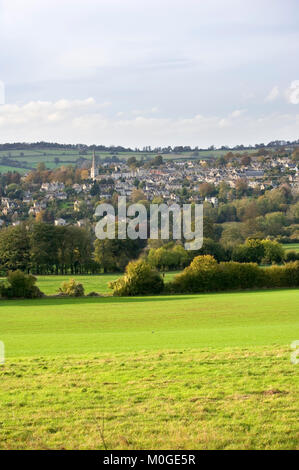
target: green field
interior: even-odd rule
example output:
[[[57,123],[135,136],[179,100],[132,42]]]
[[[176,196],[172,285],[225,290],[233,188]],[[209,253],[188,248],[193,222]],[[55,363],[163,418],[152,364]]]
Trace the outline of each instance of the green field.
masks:
[[[4,150],[0,150],[0,158],[4,157],[8,157],[23,163],[26,162],[28,168],[36,168],[39,163],[44,162],[49,169],[51,169],[62,166],[62,165],[75,164],[77,159],[82,157],[91,160],[94,152],[90,150],[84,155],[80,154],[78,150],[70,148],[61,149],[57,148],[46,149],[38,148],[32,149]],[[228,150],[203,150],[194,155],[194,152],[187,152],[164,154],[163,157],[164,160],[197,160],[217,158],[226,154]],[[115,154],[121,159],[128,159],[134,155],[138,161],[142,158],[154,158],[156,153],[141,152],[119,152]],[[22,168],[16,168],[12,167],[0,166],[0,173],[11,171],[18,171],[22,173],[29,171]],[[103,159],[107,157],[111,157],[113,153],[106,151],[96,152],[99,160]],[[254,151],[250,149],[245,151],[231,151],[234,153],[242,153],[246,152],[250,153]],[[59,163],[55,163],[55,157],[60,159]]]
[[[294,251],[298,253],[299,253],[299,243],[293,243],[291,244],[284,244],[283,247],[285,250],[286,251]]]
[[[67,281],[72,278],[73,278],[78,282],[82,283],[85,289],[85,294],[92,292],[96,292],[101,294],[105,294],[113,292],[108,288],[108,283],[117,279],[122,276],[122,273],[116,273],[112,274],[92,275],[81,276],[81,275],[72,276],[70,275],[56,276],[37,276],[37,284],[41,291],[47,295],[52,295],[57,294],[59,288],[62,282]],[[164,281],[170,281],[174,276],[178,272],[170,272],[165,274]]]
[[[173,449],[299,449],[298,403],[299,395],[298,366],[290,362],[290,343],[299,338],[299,290],[289,290],[136,298],[43,299],[32,301],[1,301],[0,306],[0,338],[6,345],[6,363],[0,367],[0,448],[84,449]]]
[[[13,167],[8,166],[0,165],[0,173],[4,173],[13,172],[15,171],[19,173],[24,174],[30,170],[28,170],[23,168]]]

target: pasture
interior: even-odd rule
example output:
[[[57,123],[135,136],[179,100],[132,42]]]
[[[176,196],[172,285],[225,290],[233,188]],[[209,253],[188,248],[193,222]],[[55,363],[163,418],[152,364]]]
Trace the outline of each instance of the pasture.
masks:
[[[285,251],[294,251],[298,253],[299,253],[299,243],[294,243],[290,244],[284,244],[283,247]]]
[[[133,298],[114,298],[44,299],[32,301],[1,301],[0,306],[0,338],[6,345],[6,364],[0,366],[0,420],[1,426],[0,449],[86,449],[231,449],[299,449],[298,405],[299,393],[298,366],[290,362],[290,343],[299,338],[299,290],[293,290]]]
[[[0,166],[0,173],[11,171],[17,171],[23,174],[32,168],[36,168],[39,163],[43,162],[48,169],[52,169],[63,166],[70,165],[76,165],[76,161],[80,158],[91,160],[93,155],[93,151],[89,149],[83,155],[78,149],[68,148],[52,148],[46,149],[42,148],[24,149],[20,149],[10,150],[0,150],[0,158],[7,157],[24,164],[25,163],[28,169],[6,166]],[[163,154],[163,160],[201,160],[217,158],[226,154],[228,150],[203,150],[195,153],[190,151],[186,152]],[[136,152],[127,152],[116,152],[115,155],[122,160],[135,156],[137,160],[154,158],[156,154],[142,151]],[[108,157],[111,158],[114,154],[108,151],[97,151],[96,153],[99,161]],[[239,151],[231,151],[234,153],[245,153],[244,149]],[[253,149],[249,149],[245,152],[252,153]]]
[[[113,292],[108,288],[108,283],[117,279],[123,275],[122,273],[114,273],[112,274],[88,275],[69,275],[55,276],[57,275],[49,276],[37,276],[37,285],[44,294],[48,295],[52,295],[57,294],[59,288],[63,282],[73,278],[78,282],[82,283],[85,289],[85,294],[92,292],[96,292],[100,294],[105,294]],[[165,282],[172,280],[172,279],[177,272],[166,272],[164,278]]]

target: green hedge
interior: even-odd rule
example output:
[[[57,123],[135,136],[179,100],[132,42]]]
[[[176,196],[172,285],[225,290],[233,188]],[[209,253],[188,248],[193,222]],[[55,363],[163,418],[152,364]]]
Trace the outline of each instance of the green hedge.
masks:
[[[173,281],[165,285],[165,291],[171,293],[191,293],[208,292],[262,288],[291,287],[299,287],[299,261],[288,263],[283,266],[274,266],[262,269],[257,264],[253,263],[223,262],[218,264],[212,256],[198,256],[193,261],[184,271],[176,276]]]

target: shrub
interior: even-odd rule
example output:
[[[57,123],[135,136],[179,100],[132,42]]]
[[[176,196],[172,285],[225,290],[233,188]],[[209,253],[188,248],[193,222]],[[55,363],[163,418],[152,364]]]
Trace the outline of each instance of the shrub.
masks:
[[[0,293],[1,297],[8,298],[41,298],[44,294],[40,290],[35,284],[37,279],[33,276],[24,274],[21,270],[17,270],[13,272],[9,272],[6,281],[0,283]]]
[[[255,239],[247,239],[245,244],[236,246],[233,250],[232,255],[232,260],[237,262],[244,263],[256,263],[260,264],[265,254],[264,246],[261,240]]]
[[[158,294],[162,292],[164,287],[163,281],[159,273],[154,269],[144,260],[139,260],[137,261],[132,261],[127,265],[124,276],[115,281],[109,283],[109,288],[113,289],[113,296],[130,296],[145,295]]]
[[[265,270],[266,272],[267,287],[299,287],[299,261],[298,261],[288,263],[283,266],[273,266]]]
[[[260,268],[257,264],[253,263],[246,263],[229,262],[225,263],[220,263],[219,268],[218,286],[219,290],[251,289],[265,286],[264,274],[264,270]]]
[[[275,241],[267,240],[262,240],[262,244],[264,248],[263,264],[277,264],[282,263],[282,262],[284,258],[284,250],[282,246],[282,245]]]
[[[284,259],[287,263],[290,262],[294,261],[299,260],[299,253],[298,253],[295,251],[287,251],[284,256]]]
[[[177,275],[172,283],[172,289],[176,292],[202,292],[210,290],[216,290],[217,278],[217,261],[210,255],[196,256],[189,266],[185,268],[183,272]]]
[[[190,292],[195,293],[213,291],[219,291],[260,288],[266,287],[270,288],[281,287],[299,287],[299,261],[287,264],[283,266],[274,266],[262,269],[257,264],[251,263],[223,262],[219,264],[210,256],[198,256],[193,261],[182,273],[176,276],[172,282],[165,285],[165,292],[187,293]]]
[[[98,297],[101,295],[98,293],[93,291],[89,293],[86,295],[89,297]]]
[[[84,296],[84,288],[82,284],[77,282],[73,279],[68,280],[70,281],[66,281],[62,283],[60,289],[59,287],[59,292],[66,295],[74,297],[79,297]]]

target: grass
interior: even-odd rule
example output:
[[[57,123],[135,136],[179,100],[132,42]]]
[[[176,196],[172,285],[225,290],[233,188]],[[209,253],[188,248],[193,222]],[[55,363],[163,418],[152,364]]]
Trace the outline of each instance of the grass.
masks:
[[[113,292],[108,288],[108,283],[117,279],[122,276],[122,273],[115,273],[113,274],[90,275],[80,276],[82,275],[71,276],[73,275],[54,276],[37,276],[37,284],[41,291],[48,295],[52,295],[56,294],[62,282],[67,281],[72,278],[73,278],[78,282],[82,283],[85,289],[85,293],[94,292],[105,294]],[[174,276],[178,272],[170,272],[165,274],[164,281],[170,281]]]
[[[286,251],[294,251],[298,253],[299,253],[299,243],[293,243],[291,244],[284,244],[283,247],[285,250]]]
[[[6,156],[11,158],[20,162],[26,162],[29,167],[36,168],[39,163],[44,162],[49,170],[64,165],[72,164],[75,165],[77,159],[81,157],[91,160],[93,155],[92,150],[88,151],[86,155],[80,155],[79,151],[71,148],[60,149],[56,148],[42,149],[44,148],[37,148],[31,149],[4,150],[0,150],[0,158]],[[194,156],[194,152],[171,153],[163,155],[163,160],[197,160],[217,158],[227,153],[227,150],[206,150],[198,152],[198,155]],[[139,160],[148,157],[153,158],[155,154],[139,151],[141,152],[120,152],[116,155],[121,159],[127,159],[134,156]],[[97,157],[99,160],[112,156],[111,152],[97,152]],[[0,167],[0,173],[11,171],[11,167]],[[19,171],[21,173],[28,171],[21,168],[15,168],[15,171]],[[56,156],[61,160],[56,166],[55,161]],[[243,153],[244,151],[233,151],[233,153]],[[255,150],[250,150],[250,149],[245,151],[251,153]]]
[[[108,449],[298,449],[298,398],[298,367],[290,362],[290,343],[299,338],[299,290],[277,290],[272,291],[137,298],[45,299],[34,301],[3,301],[0,305],[0,339],[5,342],[7,359],[5,365],[0,367],[1,388],[0,393],[0,448],[102,449],[101,424],[104,416],[105,427],[104,436]]]
[[[14,171],[19,173],[24,174],[30,170],[22,168],[8,166],[0,165],[0,173],[3,173],[14,172]]]

